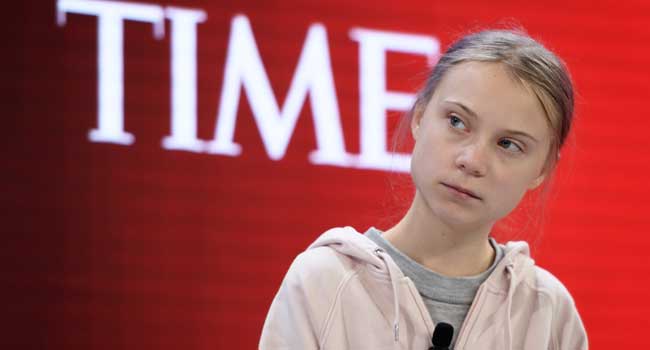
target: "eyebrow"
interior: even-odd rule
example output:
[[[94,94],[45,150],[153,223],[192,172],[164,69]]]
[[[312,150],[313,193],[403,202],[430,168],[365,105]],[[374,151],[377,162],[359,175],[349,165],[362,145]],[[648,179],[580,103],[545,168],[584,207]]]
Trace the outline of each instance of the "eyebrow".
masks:
[[[478,115],[472,110],[470,108],[459,102],[451,100],[447,100],[443,102],[445,102],[453,104],[458,106],[465,111],[465,113],[474,118],[474,119],[478,119]],[[504,131],[510,134],[523,136],[531,139],[536,142],[538,142],[538,140],[531,135],[527,133],[522,131],[506,129]]]

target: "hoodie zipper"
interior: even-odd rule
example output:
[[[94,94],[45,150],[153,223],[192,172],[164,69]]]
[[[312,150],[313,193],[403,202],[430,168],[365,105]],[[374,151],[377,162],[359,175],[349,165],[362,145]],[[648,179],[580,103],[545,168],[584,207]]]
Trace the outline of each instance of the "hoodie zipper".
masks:
[[[455,350],[460,350],[465,348],[467,341],[469,337],[467,329],[471,329],[476,321],[486,298],[487,290],[487,283],[482,283],[477,292],[475,299],[470,307],[464,323],[459,331],[460,332],[456,341]],[[507,262],[506,271],[508,272],[510,280],[514,278],[514,273],[508,268],[512,268],[512,262]],[[511,303],[513,288],[514,288],[511,283],[508,288],[508,293],[506,302],[510,301]],[[512,334],[510,334],[510,329],[508,329],[509,335],[509,339],[506,340],[512,342]],[[510,317],[509,312],[506,316],[509,323]],[[508,344],[507,350],[510,350],[512,345]]]
[[[471,329],[477,318],[480,313],[480,308],[482,307],[486,292],[485,293],[486,286],[485,282],[479,286],[475,299],[470,308],[462,325],[455,343],[454,349],[457,350],[463,349],[465,347],[468,337],[468,329]]]

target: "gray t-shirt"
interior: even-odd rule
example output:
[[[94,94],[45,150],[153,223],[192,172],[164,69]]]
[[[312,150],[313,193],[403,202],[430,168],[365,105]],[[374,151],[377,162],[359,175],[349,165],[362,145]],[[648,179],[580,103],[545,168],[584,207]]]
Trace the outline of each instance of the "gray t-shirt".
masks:
[[[364,234],[387,252],[393,259],[404,274],[412,280],[421,295],[434,323],[443,322],[451,324],[454,328],[454,333],[450,349],[453,349],[460,328],[472,303],[480,284],[484,282],[504,255],[503,251],[493,238],[488,239],[496,252],[494,261],[488,269],[479,275],[464,277],[446,277],[431,270],[418,263],[400,251],[384,238],[378,229],[372,227]]]

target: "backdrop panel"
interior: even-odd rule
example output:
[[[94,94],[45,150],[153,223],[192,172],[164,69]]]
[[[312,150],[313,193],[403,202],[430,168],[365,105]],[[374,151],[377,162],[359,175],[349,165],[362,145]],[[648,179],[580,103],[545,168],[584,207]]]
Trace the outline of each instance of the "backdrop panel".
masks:
[[[373,225],[384,230],[397,221],[409,203],[411,192],[404,149],[392,150],[390,142],[396,123],[440,51],[461,34],[473,29],[518,24],[566,59],[578,91],[575,125],[556,175],[556,185],[542,225],[526,219],[538,212],[531,197],[494,233],[501,239],[529,239],[537,263],[555,273],[572,292],[585,323],[593,349],[649,347],[650,341],[644,336],[650,284],[647,175],[650,171],[646,109],[650,60],[648,18],[650,5],[641,1],[499,1],[220,1],[122,2],[118,1],[26,1],[5,13],[3,25],[9,47],[3,52],[5,112],[3,213],[5,238],[2,256],[5,331],[1,342],[16,348],[81,349],[255,349],[267,309],[292,259],[328,227],[350,225],[362,231]]]

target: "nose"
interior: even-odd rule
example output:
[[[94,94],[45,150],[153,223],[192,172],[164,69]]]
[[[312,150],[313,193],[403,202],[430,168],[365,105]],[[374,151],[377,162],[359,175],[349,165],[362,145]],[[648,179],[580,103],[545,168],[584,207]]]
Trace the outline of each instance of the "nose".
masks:
[[[483,149],[478,143],[473,143],[464,147],[456,158],[456,166],[462,171],[473,176],[485,176],[487,165],[487,158]]]

